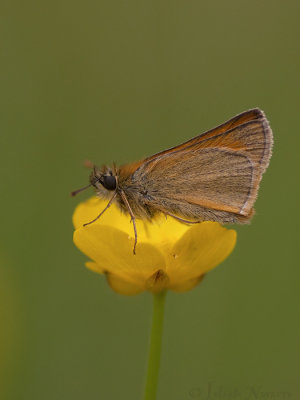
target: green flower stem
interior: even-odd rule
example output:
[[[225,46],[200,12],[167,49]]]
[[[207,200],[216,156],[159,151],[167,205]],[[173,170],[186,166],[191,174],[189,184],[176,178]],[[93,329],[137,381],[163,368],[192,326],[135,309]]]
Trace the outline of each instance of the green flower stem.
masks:
[[[144,400],[155,400],[157,391],[159,371],[161,354],[162,336],[163,329],[164,309],[166,291],[164,291],[153,295],[153,307],[152,324],[150,344],[148,362],[148,366],[146,382],[145,389]]]

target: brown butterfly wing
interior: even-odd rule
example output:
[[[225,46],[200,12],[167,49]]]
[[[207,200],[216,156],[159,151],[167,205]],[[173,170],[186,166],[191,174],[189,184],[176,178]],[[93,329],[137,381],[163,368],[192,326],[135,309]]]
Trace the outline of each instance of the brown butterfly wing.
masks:
[[[262,174],[268,165],[271,154],[272,140],[272,133],[268,123],[263,114],[258,110],[252,110],[238,116],[214,130],[210,131],[174,148],[145,160],[132,176],[133,181],[138,182],[147,188],[152,205],[163,211],[174,212],[181,215],[201,219],[202,208],[214,210],[217,217],[213,219],[222,222],[222,215],[219,211],[236,214],[250,218],[253,212],[252,208],[255,201]],[[199,206],[199,215],[196,207],[190,205]],[[223,130],[230,126],[229,130]],[[210,215],[205,219],[211,219]]]
[[[260,126],[262,121],[264,121],[264,125],[263,130],[268,130],[268,123],[266,119],[263,111],[257,108],[255,108],[239,114],[231,119],[222,124],[217,127],[212,129],[193,138],[184,143],[163,151],[153,155],[145,159],[144,161],[148,161],[156,158],[165,154],[175,152],[173,151],[183,150],[189,147],[202,142],[207,142],[210,139],[210,140],[219,136],[222,137],[228,137],[228,133],[233,131],[236,128],[248,123],[258,124]],[[236,147],[238,143],[233,144],[234,138],[232,137],[231,141],[228,141],[226,147],[230,144]]]
[[[120,167],[121,172],[123,176],[127,176],[131,175],[140,167],[145,163],[164,155],[189,148],[191,146],[198,145],[207,147],[211,146],[215,146],[213,139],[217,139],[221,146],[238,150],[245,150],[245,146],[254,153],[254,149],[250,148],[254,142],[256,149],[256,157],[261,157],[260,161],[262,168],[266,168],[271,155],[272,139],[272,134],[270,130],[268,122],[265,117],[264,112],[257,108],[255,108],[239,114],[226,122],[181,144],[150,156],[143,160]],[[251,130],[251,139],[248,135],[248,140],[245,144],[244,129],[247,125],[249,124],[248,130]],[[244,137],[241,141],[239,137],[241,135]],[[243,128],[237,130],[235,128]],[[259,146],[261,147],[259,152]]]
[[[230,149],[234,151],[244,152],[261,171],[263,173],[267,167],[271,156],[273,140],[271,130],[268,122],[265,117],[261,117],[261,118],[251,121],[246,122],[222,133],[212,136],[208,135],[204,137],[201,135],[201,140],[197,141],[196,140],[189,146],[184,148],[186,152],[188,149],[205,148],[210,148],[214,147]]]
[[[147,188],[147,193],[152,203],[167,209],[169,204],[174,202],[185,203],[190,203],[208,208],[246,215],[249,211],[248,203],[254,201],[256,193],[252,188],[252,182],[255,175],[255,168],[247,155],[229,150],[216,148],[204,148],[189,152],[183,151],[171,156],[161,156],[145,168],[141,167],[133,176],[133,180]]]

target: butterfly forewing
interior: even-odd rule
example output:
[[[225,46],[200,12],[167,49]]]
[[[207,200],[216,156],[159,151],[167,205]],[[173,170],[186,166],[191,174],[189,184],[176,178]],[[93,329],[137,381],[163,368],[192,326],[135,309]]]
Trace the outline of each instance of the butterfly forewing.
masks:
[[[184,143],[153,155],[145,159],[144,162],[152,160],[159,156],[170,153],[173,153],[174,151],[183,150],[193,145],[198,144],[209,139],[213,139],[220,135],[225,134],[225,136],[230,132],[234,130],[234,128],[239,127],[249,122],[259,121],[259,124],[262,125],[262,121],[267,121],[263,112],[257,108],[255,108],[239,114],[231,119],[215,128],[214,128],[191,139]],[[268,123],[266,123],[264,129],[268,130]]]
[[[176,212],[183,216],[187,216],[201,219],[210,219],[214,210],[246,216],[251,216],[262,174],[268,165],[271,154],[272,140],[272,133],[262,111],[254,109],[239,115],[221,126],[172,149],[165,151],[145,160],[132,176],[132,180],[146,187],[152,205],[163,211]],[[203,218],[203,209],[210,209],[207,218]],[[215,220],[223,221],[217,211]],[[195,205],[185,208],[184,204]]]

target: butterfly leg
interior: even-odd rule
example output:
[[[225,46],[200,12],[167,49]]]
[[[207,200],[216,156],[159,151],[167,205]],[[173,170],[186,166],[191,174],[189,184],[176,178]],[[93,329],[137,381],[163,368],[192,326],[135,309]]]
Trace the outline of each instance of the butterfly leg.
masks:
[[[83,226],[86,226],[93,223],[99,219],[103,214],[111,205],[116,196],[117,192],[116,191],[112,197],[109,202],[99,215],[93,220],[87,223],[83,224]]]
[[[135,221],[136,219],[131,208],[126,196],[123,190],[120,190],[120,193],[121,197],[125,204],[131,217],[131,220],[133,224],[135,238],[133,252],[134,256],[136,254],[137,236],[137,232],[136,225]]]
[[[175,215],[168,212],[164,211],[164,215],[165,214],[172,217],[173,218],[183,223],[190,224],[196,224],[202,222],[200,221],[192,221],[186,220]]]

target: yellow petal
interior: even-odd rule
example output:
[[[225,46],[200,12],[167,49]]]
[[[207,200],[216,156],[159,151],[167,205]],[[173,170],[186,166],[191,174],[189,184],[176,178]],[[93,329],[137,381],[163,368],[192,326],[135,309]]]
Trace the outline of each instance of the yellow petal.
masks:
[[[145,290],[145,287],[139,284],[137,284],[130,282],[129,281],[118,276],[110,273],[106,273],[107,282],[113,290],[120,294],[129,296],[138,294]]]
[[[111,273],[132,283],[142,286],[144,291],[145,282],[154,272],[160,269],[165,270],[166,266],[164,257],[159,250],[149,243],[137,243],[136,255],[133,255],[133,249],[134,239],[124,232],[114,228],[114,227],[96,224],[92,224],[78,229],[74,232],[74,242],[79,249],[97,264],[98,272],[103,271]]]
[[[141,240],[150,242],[157,246],[161,248],[170,247],[172,246],[174,242],[181,238],[182,235],[189,229],[188,225],[181,223],[173,218],[168,216],[167,217],[162,214],[159,214],[149,222],[147,221],[138,221],[142,236],[141,235]]]
[[[192,289],[198,285],[201,282],[205,275],[201,275],[200,277],[195,278],[185,281],[174,283],[169,286],[169,289],[175,292],[181,293],[184,292],[188,291]]]
[[[181,223],[170,217],[166,217],[162,215],[159,215],[150,221],[136,220],[138,238],[138,242],[150,242],[162,248],[165,247],[171,247],[173,243],[181,237],[189,228],[188,226]],[[86,223],[91,221],[96,218],[109,202],[96,197],[94,197],[84,202],[79,204],[76,208],[73,215],[73,224],[76,229],[81,227]],[[104,225],[111,226],[127,233],[133,237],[134,235],[133,226],[130,220],[129,214],[123,213],[117,205],[113,204],[110,208],[106,210],[104,214],[95,222],[91,225]]]
[[[101,274],[105,274],[107,279],[108,284],[109,284],[112,289],[120,294],[125,295],[135,295],[140,293],[145,290],[145,288],[141,286],[143,285],[133,283],[127,280],[121,278],[116,275],[107,272],[97,264],[94,262],[86,262],[85,265],[86,267],[94,272]]]
[[[223,227],[218,222],[204,222],[190,228],[174,246],[172,251],[173,261],[168,263],[166,272],[171,277],[171,286],[175,287],[179,287],[182,282],[186,282],[190,280],[196,279],[216,266],[220,263],[230,254],[234,247],[236,242],[236,232],[233,230],[229,230]]]
[[[95,219],[106,206],[108,202],[99,198],[95,196],[82,203],[79,204],[76,208],[73,215],[73,224],[76,230],[84,225],[83,224],[87,223]],[[104,213],[93,225],[107,225],[112,226],[118,229],[132,233],[132,224],[130,224],[130,218],[119,210],[117,206],[113,204],[110,208],[107,209]]]
[[[94,262],[93,262],[89,261],[91,262],[87,262],[86,261],[85,266],[92,271],[100,274],[104,274],[105,272],[105,270],[100,266]]]

